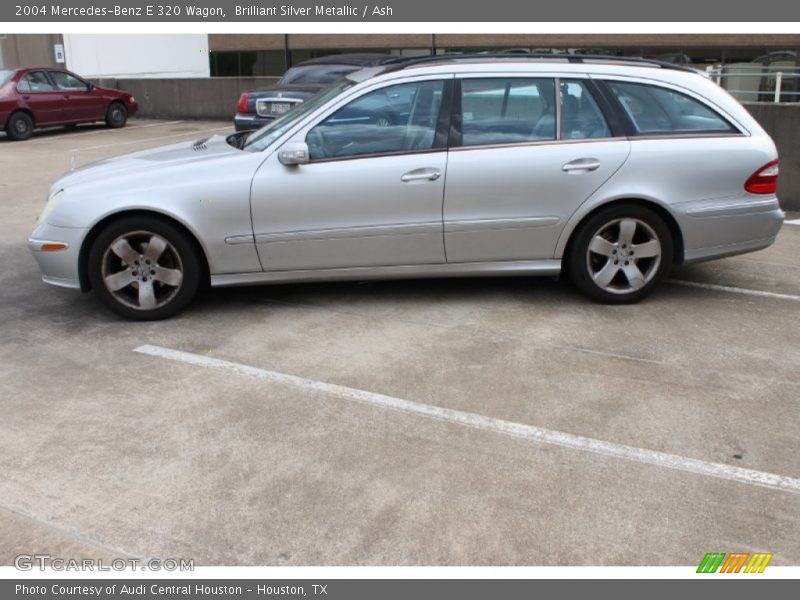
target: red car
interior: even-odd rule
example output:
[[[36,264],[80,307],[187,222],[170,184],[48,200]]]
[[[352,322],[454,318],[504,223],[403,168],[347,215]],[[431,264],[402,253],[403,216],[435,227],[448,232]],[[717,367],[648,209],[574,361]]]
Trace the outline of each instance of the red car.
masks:
[[[105,121],[109,127],[116,128],[125,126],[128,117],[134,115],[137,109],[136,101],[129,93],[99,87],[66,70],[57,68],[23,68],[14,70],[0,70],[0,126],[12,140],[23,140],[29,138],[35,128],[101,121]]]

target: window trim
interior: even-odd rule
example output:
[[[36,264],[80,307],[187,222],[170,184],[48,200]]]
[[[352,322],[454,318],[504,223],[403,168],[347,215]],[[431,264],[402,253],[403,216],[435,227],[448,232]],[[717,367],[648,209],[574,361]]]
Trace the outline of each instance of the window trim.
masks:
[[[447,151],[451,128],[452,103],[454,84],[454,79],[450,77],[436,77],[427,79],[415,79],[407,81],[393,81],[384,86],[372,87],[361,94],[350,99],[305,129],[302,135],[304,143],[310,132],[328,118],[355,101],[375,91],[399,85],[437,81],[441,81],[443,85],[442,90],[442,98],[439,109],[432,147],[423,149],[389,151],[334,157],[310,159],[307,164],[314,164],[370,158],[390,157],[417,154],[428,154]]]
[[[618,119],[625,123],[626,135],[631,141],[646,139],[677,139],[723,137],[740,137],[746,135],[738,124],[704,99],[697,96],[669,86],[650,81],[646,82],[621,78],[605,78],[593,80],[611,105]],[[655,88],[682,95],[698,103],[724,122],[730,127],[731,131],[707,130],[677,130],[665,132],[639,132],[632,119],[611,87],[612,82]]]

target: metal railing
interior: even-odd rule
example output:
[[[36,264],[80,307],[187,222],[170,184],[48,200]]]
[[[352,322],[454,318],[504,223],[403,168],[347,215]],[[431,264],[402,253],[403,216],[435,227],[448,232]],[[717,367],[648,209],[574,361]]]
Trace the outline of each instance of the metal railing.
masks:
[[[777,66],[769,67],[758,65],[737,65],[716,65],[707,69],[708,75],[731,94],[739,100],[750,101],[764,101],[777,103],[784,102],[800,102],[800,67],[786,66]]]

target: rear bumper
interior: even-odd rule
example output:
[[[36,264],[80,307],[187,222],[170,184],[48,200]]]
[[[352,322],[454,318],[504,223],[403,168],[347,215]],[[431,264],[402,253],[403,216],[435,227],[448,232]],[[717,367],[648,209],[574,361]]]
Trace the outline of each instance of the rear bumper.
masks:
[[[42,222],[31,234],[27,242],[28,247],[39,266],[44,282],[52,285],[74,289],[81,289],[79,271],[79,254],[82,243],[87,230],[80,228],[70,228],[53,226]],[[66,244],[66,249],[55,251],[43,251],[43,247],[49,243]]]
[[[258,129],[274,121],[274,118],[270,117],[263,117],[255,114],[237,113],[234,118],[235,131],[249,131]]]
[[[767,247],[773,243],[783,223],[784,215],[775,196],[757,197],[749,195],[735,198],[697,201],[675,205],[676,215],[683,234],[684,248],[684,263],[691,263],[755,251]]]

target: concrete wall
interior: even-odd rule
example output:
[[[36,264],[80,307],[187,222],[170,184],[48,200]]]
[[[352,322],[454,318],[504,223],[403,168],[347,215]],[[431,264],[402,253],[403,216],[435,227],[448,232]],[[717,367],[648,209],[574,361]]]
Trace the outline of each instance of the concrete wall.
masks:
[[[183,79],[100,79],[97,84],[121,89],[133,94],[139,105],[138,116],[147,118],[192,119],[232,119],[236,111],[236,106],[241,93],[273,84],[277,81],[278,77]]]
[[[85,77],[172,78],[188,78],[209,77],[208,34],[64,34],[64,42],[67,68]]]
[[[779,196],[782,207],[789,210],[800,210],[800,103],[745,103],[744,105],[774,140],[780,156]]]

